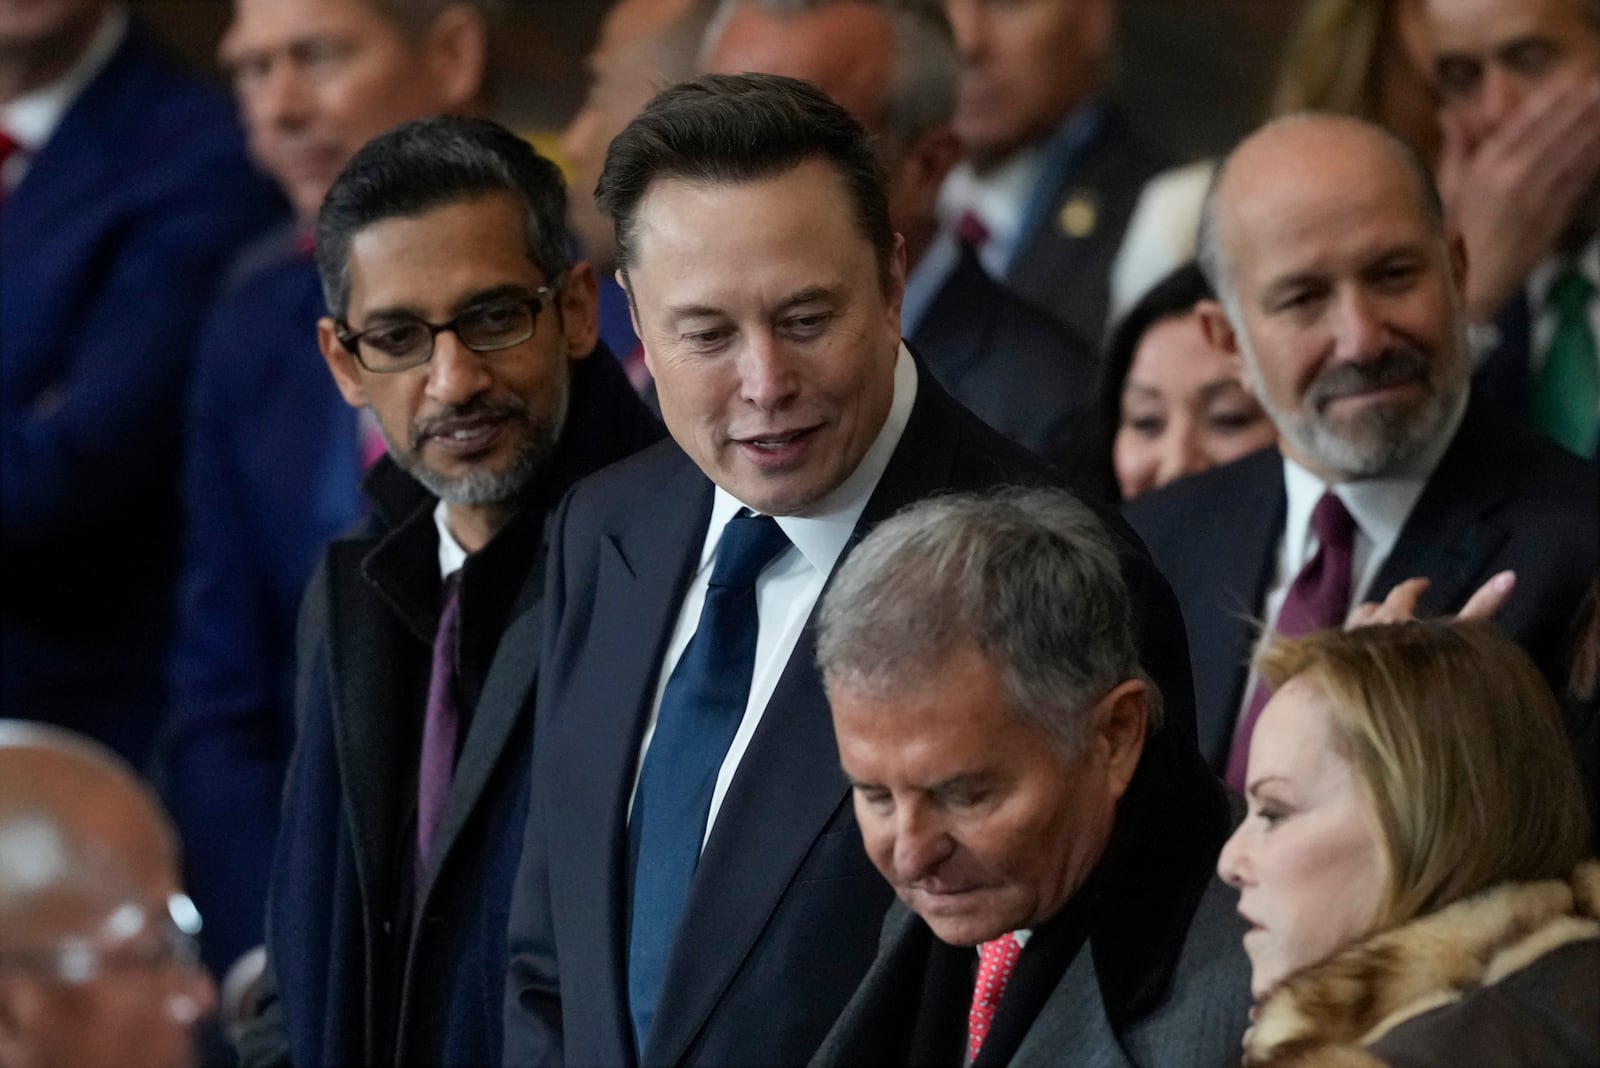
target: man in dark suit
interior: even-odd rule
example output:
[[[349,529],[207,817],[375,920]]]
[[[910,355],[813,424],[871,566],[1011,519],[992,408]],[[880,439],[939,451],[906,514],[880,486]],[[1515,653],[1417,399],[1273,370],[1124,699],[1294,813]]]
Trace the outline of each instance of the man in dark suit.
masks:
[[[1426,6],[1435,52],[1444,140],[1438,177],[1453,223],[1460,229],[1469,258],[1463,302],[1484,359],[1475,386],[1485,398],[1582,456],[1600,457],[1600,154],[1600,0],[1427,0]]]
[[[868,854],[901,899],[888,915],[876,960],[812,1065],[1219,1065],[1235,1057],[1248,1014],[1249,982],[1236,896],[1214,877],[1215,860],[1231,825],[1227,796],[1186,736],[1161,725],[1160,700],[1137,663],[1127,595],[1112,542],[1093,512],[1062,491],[1033,489],[990,495],[951,495],[917,503],[876,528],[844,563],[820,610],[817,652],[855,812]]]
[[[209,920],[202,940],[207,962],[220,976],[239,955],[261,943],[267,875],[293,730],[292,694],[295,619],[305,588],[326,544],[360,518],[362,469],[384,451],[371,417],[343,404],[317,351],[315,322],[326,310],[313,259],[311,233],[323,197],[344,164],[372,137],[407,119],[480,109],[490,28],[478,5],[461,0],[399,4],[394,0],[234,0],[234,17],[218,52],[233,81],[253,154],[293,201],[294,216],[252,246],[232,267],[200,337],[185,423],[184,497],[187,508],[169,708],[158,763],[162,790],[176,819],[193,872],[191,891]],[[322,64],[301,62],[306,52],[329,54]]]
[[[951,401],[899,340],[903,254],[890,226],[881,167],[863,128],[810,84],[770,75],[708,76],[661,93],[611,145],[599,192],[616,223],[621,271],[673,439],[576,487],[553,522],[532,805],[514,906],[505,1062],[513,1064],[784,1065],[806,1061],[868,966],[889,892],[862,851],[812,655],[811,609],[849,543],[903,505],[943,490],[1049,480],[1050,471]],[[1116,523],[1121,562],[1133,593],[1143,660],[1186,725],[1189,701],[1180,623],[1165,586],[1125,527]]]
[[[814,0],[803,6],[788,0],[725,0],[713,22],[705,48],[706,70],[719,73],[764,72],[809,80],[852,113],[875,137],[888,174],[890,222],[904,240],[908,273],[901,317],[902,329],[939,383],[988,424],[1048,461],[1061,461],[1088,413],[1095,377],[1096,353],[1090,343],[991,279],[970,243],[938,243],[936,255],[927,256],[938,228],[936,208],[940,186],[961,155],[951,124],[960,69],[955,43],[940,0]]]
[[[1024,298],[1050,312],[1079,335],[1098,345],[1105,331],[1112,265],[1144,184],[1166,162],[1140,143],[1101,85],[1112,47],[1117,0],[1030,0],[1026,3],[994,3],[989,0],[945,0],[963,65],[954,125],[967,157],[949,176],[939,203],[947,241],[967,233],[987,270]]]
[[[242,244],[281,211],[281,200],[251,170],[226,97],[188,75],[122,8],[95,0],[49,0],[0,8],[0,499],[0,705],[71,727],[107,743],[140,768],[146,765],[165,701],[164,673],[179,541],[178,456],[183,393],[196,332],[221,270]]]
[[[1424,614],[1458,611],[1479,585],[1510,568],[1517,587],[1497,618],[1557,680],[1564,634],[1600,558],[1595,470],[1469,398],[1469,366],[1458,294],[1465,262],[1426,171],[1401,144],[1377,128],[1353,119],[1311,116],[1278,119],[1247,139],[1227,158],[1203,214],[1200,257],[1222,303],[1201,305],[1212,340],[1239,355],[1246,380],[1280,431],[1280,447],[1178,482],[1132,503],[1127,513],[1180,594],[1193,653],[1202,753],[1238,787],[1253,721],[1266,694],[1247,671],[1257,620],[1289,633],[1341,623],[1352,606],[1416,576],[1430,581],[1417,607]]]
[[[532,722],[521,701],[531,676],[495,657],[511,619],[510,648],[538,641],[538,606],[517,603],[520,588],[536,603],[546,515],[574,480],[660,437],[661,433],[597,338],[595,284],[588,264],[571,261],[560,173],[513,133],[485,120],[437,118],[407,124],[377,138],[356,155],[326,196],[317,230],[318,265],[331,315],[317,324],[321,352],[345,401],[372,410],[390,452],[366,479],[373,510],[350,535],[331,544],[305,598],[297,651],[296,738],[269,901],[265,1011],[243,1044],[246,1064],[488,1065],[498,1058],[507,912],[526,808]]]

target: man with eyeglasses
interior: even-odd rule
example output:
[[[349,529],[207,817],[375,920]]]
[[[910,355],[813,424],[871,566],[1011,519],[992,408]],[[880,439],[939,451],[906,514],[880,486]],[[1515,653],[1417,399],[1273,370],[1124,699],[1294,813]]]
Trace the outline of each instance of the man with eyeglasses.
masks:
[[[527,651],[537,646],[539,612],[516,612],[519,589],[539,590],[545,518],[575,480],[660,438],[662,431],[597,338],[597,293],[592,268],[571,258],[564,188],[557,169],[509,131],[484,119],[436,118],[405,124],[367,144],[336,179],[321,207],[317,231],[318,269],[330,314],[317,323],[321,352],[346,403],[370,411],[388,447],[365,481],[370,513],[353,532],[329,545],[302,608],[297,656],[295,741],[268,904],[268,968],[262,984],[262,1014],[247,1029],[241,1048],[245,1065],[486,1065],[498,1060],[507,917],[526,808],[533,713],[523,711]]]
[[[193,1062],[191,1027],[214,1008],[216,992],[205,972],[196,966],[200,917],[179,886],[177,842],[173,829],[148,789],[121,759],[88,738],[59,728],[15,720],[0,720],[0,1064],[13,1068],[183,1068]]]

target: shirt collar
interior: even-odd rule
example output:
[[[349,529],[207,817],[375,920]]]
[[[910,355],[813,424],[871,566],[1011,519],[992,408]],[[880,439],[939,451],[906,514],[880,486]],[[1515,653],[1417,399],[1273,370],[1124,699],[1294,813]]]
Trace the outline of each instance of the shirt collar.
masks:
[[[441,580],[463,567],[468,554],[449,529],[448,520],[448,504],[440,499],[432,513],[438,534],[438,556]]]
[[[118,4],[108,11],[84,52],[63,75],[50,84],[20,96],[0,109],[0,123],[27,154],[34,155],[44,147],[72,105],[84,89],[110,60],[128,30],[129,18],[126,8]]]
[[[1468,398],[1465,390],[1441,433],[1420,453],[1393,475],[1328,484],[1284,453],[1283,458],[1288,520],[1285,528],[1289,535],[1291,574],[1297,572],[1308,555],[1311,515],[1324,491],[1330,491],[1340,498],[1362,535],[1372,544],[1372,559],[1385,559],[1393,548],[1406,521],[1446,449],[1459,430]]]
[[[898,349],[894,370],[893,400],[883,426],[852,474],[819,502],[810,514],[775,517],[781,529],[814,569],[827,576],[841,555],[905,430],[917,392],[917,368],[903,342]],[[746,505],[721,487],[716,485],[706,541],[698,569],[703,570],[711,563],[725,525]]]

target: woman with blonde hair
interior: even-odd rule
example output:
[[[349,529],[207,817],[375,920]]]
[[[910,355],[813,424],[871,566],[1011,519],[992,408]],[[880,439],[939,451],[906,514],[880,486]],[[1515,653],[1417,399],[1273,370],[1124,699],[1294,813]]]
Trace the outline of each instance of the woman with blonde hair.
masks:
[[[1222,851],[1218,872],[1239,891],[1257,1010],[1245,1044],[1245,1065],[1511,1065],[1547,1068],[1600,1064],[1600,864],[1585,860],[1585,810],[1579,781],[1548,686],[1525,652],[1483,622],[1408,622],[1278,641],[1257,659],[1258,672],[1275,691],[1255,728],[1247,778],[1249,814]]]

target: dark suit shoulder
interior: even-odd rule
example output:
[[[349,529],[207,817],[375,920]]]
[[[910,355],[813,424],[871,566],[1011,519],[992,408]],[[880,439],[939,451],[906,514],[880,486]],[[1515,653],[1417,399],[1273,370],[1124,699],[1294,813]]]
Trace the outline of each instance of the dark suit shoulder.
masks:
[[[1167,485],[1140,495],[1123,506],[1124,515],[1149,546],[1160,555],[1158,546],[1192,545],[1197,532],[1196,519],[1227,519],[1226,509],[1251,498],[1270,499],[1282,492],[1282,457],[1275,447],[1268,447],[1235,461],[1175,480]]]

